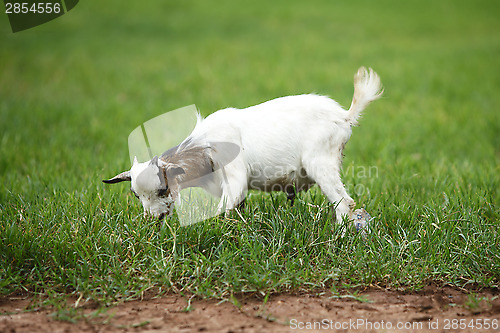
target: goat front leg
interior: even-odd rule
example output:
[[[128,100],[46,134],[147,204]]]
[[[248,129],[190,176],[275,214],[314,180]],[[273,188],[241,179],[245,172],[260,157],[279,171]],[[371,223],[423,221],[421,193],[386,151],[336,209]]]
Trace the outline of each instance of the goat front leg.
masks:
[[[217,213],[219,214],[230,211],[244,204],[245,197],[248,190],[248,183],[246,178],[246,174],[244,171],[232,170],[228,173],[226,170],[222,170],[222,182],[221,186],[222,190],[222,195],[217,209]]]

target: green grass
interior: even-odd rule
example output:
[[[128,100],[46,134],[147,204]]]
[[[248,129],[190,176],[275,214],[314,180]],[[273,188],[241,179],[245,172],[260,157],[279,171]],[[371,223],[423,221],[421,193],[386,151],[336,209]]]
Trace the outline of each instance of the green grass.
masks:
[[[120,1],[81,2],[67,15],[32,30],[11,34],[5,14],[0,19],[0,294],[23,289],[53,298],[69,294],[106,303],[139,297],[144,293],[179,292],[226,299],[233,293],[252,291],[267,294],[280,291],[348,288],[373,285],[410,290],[419,288],[430,281],[461,286],[498,287],[500,279],[499,217],[500,213],[500,128],[499,3],[495,1],[365,1],[254,1],[249,3],[188,1],[176,4],[132,2],[125,8]],[[156,115],[194,103],[205,115],[225,106],[244,107],[283,95],[313,92],[330,95],[345,106],[351,102],[353,73],[362,65],[373,67],[380,75],[385,87],[384,97],[369,107],[345,150],[344,181],[354,199],[374,216],[373,231],[366,239],[351,231],[341,238],[342,229],[333,226],[331,206],[317,188],[300,196],[294,207],[287,206],[284,194],[251,194],[242,216],[220,217],[182,228],[175,219],[161,229],[142,217],[140,204],[124,185],[107,187],[100,181],[129,167],[127,135],[137,126]]]

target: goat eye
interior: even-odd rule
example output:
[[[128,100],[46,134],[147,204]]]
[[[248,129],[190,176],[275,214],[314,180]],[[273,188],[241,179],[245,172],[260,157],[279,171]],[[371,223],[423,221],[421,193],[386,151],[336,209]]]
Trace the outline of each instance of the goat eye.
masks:
[[[164,188],[166,189],[159,189],[158,191],[158,195],[159,197],[163,197],[166,196],[167,192],[168,192],[168,188]]]
[[[135,197],[139,199],[139,197],[137,193],[132,189],[131,188],[131,192],[135,195]]]

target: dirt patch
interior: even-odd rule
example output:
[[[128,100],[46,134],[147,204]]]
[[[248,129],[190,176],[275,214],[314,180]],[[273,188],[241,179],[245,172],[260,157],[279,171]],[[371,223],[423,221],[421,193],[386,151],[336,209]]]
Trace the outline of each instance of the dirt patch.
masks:
[[[264,298],[253,295],[240,295],[226,301],[191,299],[178,295],[170,295],[139,301],[129,301],[99,312],[89,304],[81,306],[76,313],[80,316],[76,323],[57,320],[53,309],[25,310],[31,307],[32,300],[26,297],[13,296],[0,299],[0,332],[144,332],[148,331],[165,332],[259,332],[327,331],[358,332],[459,332],[500,331],[500,291],[494,290],[472,293],[449,287],[440,288],[430,286],[419,292],[409,293],[374,289],[352,294],[333,294],[329,291],[315,294],[286,294],[272,295],[264,305]],[[64,312],[59,312],[59,317],[64,317]]]

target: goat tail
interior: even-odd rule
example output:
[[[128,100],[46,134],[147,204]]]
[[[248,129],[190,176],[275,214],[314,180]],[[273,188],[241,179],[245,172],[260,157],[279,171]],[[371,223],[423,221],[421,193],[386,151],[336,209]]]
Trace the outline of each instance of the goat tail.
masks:
[[[360,116],[363,110],[367,107],[369,103],[381,97],[383,91],[380,77],[374,72],[372,68],[367,69],[364,67],[360,67],[354,77],[354,93],[351,105],[346,119],[352,126],[357,125]]]

